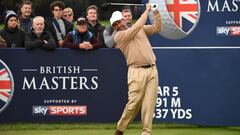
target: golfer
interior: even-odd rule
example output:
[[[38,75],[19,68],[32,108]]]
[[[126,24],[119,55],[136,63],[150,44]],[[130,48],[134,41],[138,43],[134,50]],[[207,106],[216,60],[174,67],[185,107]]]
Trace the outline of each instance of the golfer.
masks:
[[[126,59],[128,67],[128,102],[117,125],[117,128],[114,135],[122,135],[129,124],[135,117],[141,108],[142,131],[141,135],[151,135],[153,115],[155,107],[157,97],[158,83],[158,74],[155,61],[157,61],[147,36],[157,33],[161,31],[161,18],[159,13],[157,10],[153,11],[154,17],[154,25],[144,25],[146,21],[151,10],[151,5],[148,3],[144,12],[135,24],[132,27],[128,28],[124,22],[122,14],[118,11],[114,11],[110,19],[110,22],[114,29],[117,31],[114,37],[115,45],[116,48],[120,48]]]

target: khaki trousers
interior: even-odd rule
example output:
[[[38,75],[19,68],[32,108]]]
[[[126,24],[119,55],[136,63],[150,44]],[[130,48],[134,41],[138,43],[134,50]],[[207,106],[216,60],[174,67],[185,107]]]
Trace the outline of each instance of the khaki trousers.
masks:
[[[154,67],[146,68],[141,68],[129,67],[128,72],[128,85],[129,89],[128,94],[128,102],[119,121],[118,120],[117,129],[123,132],[126,129],[130,122],[132,122],[141,108],[141,115],[142,127],[143,127],[141,135],[151,135],[153,115],[156,103],[157,98],[158,82],[158,74],[156,66],[152,66]]]

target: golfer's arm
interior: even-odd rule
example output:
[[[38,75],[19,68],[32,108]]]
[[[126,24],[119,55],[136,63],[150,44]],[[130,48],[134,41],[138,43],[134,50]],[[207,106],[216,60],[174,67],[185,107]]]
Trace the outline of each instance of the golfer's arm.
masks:
[[[161,27],[162,23],[161,17],[158,11],[155,11],[154,16],[154,24],[152,25],[146,25],[144,26],[144,30],[147,35],[151,35],[157,33],[161,31]]]
[[[145,9],[145,11],[134,25],[130,28],[124,31],[117,32],[117,33],[114,38],[114,41],[117,43],[130,40],[139,32],[144,25],[147,19],[149,12],[150,11],[146,11]]]

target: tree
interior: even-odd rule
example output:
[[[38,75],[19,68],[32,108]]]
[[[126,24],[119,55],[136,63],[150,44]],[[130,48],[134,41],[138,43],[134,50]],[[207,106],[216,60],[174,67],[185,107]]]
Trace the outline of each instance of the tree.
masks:
[[[85,15],[86,9],[88,6],[93,4],[97,6],[99,9],[99,14],[101,19],[109,19],[109,18],[111,14],[114,10],[122,10],[122,6],[112,6],[105,8],[104,9],[101,5],[104,3],[116,2],[119,3],[140,3],[143,1],[139,0],[130,0],[132,1],[126,0],[62,0],[65,4],[65,5],[73,8],[75,16],[75,20],[78,17],[83,16]],[[45,17],[49,17],[51,16],[51,12],[49,8],[50,3],[54,1],[55,0],[31,0],[33,4],[34,14],[36,15],[40,15]],[[0,3],[0,14],[1,14],[0,18],[0,22],[3,22],[5,15],[4,11],[5,12],[7,10],[13,10],[16,12],[18,12],[19,8],[19,4],[20,5],[22,1],[16,0],[1,0]]]

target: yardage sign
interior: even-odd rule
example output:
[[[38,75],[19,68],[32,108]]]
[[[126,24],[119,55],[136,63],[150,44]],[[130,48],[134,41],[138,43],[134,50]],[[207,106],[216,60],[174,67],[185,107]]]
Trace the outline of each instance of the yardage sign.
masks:
[[[0,113],[4,111],[10,103],[14,92],[14,82],[11,72],[5,63],[0,59]]]

